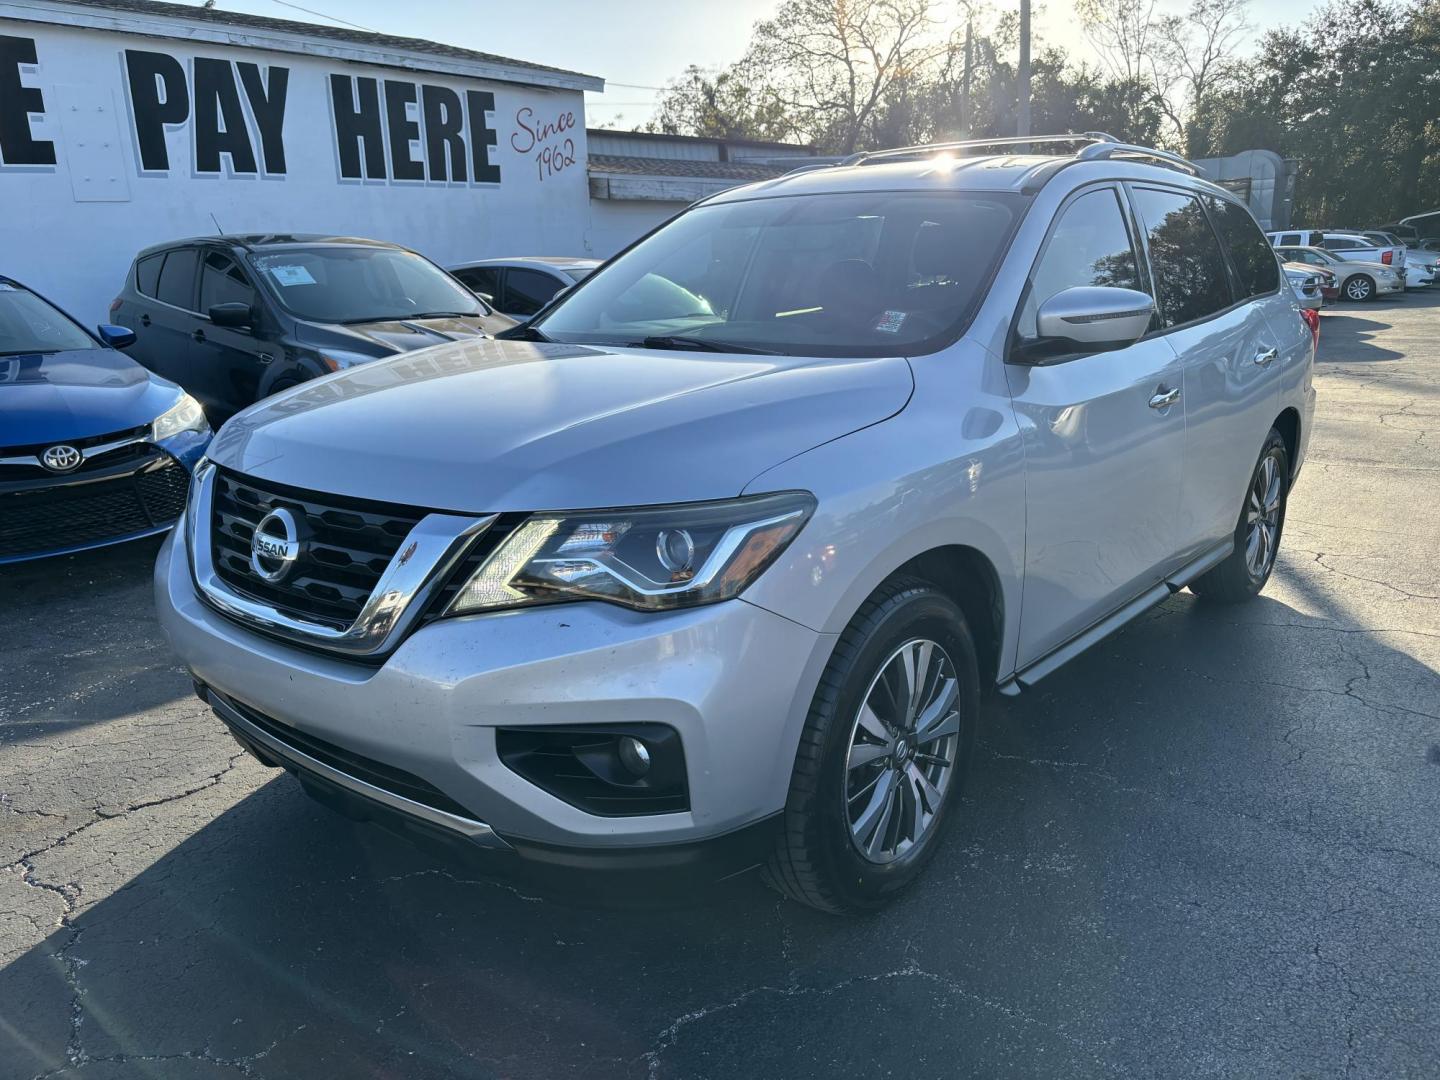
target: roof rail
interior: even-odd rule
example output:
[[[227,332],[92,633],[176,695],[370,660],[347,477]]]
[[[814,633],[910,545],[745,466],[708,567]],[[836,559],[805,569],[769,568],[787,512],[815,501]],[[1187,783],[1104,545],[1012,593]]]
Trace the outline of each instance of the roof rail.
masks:
[[[1138,158],[1147,159],[1155,163],[1181,171],[1193,176],[1201,176],[1201,170],[1190,161],[1172,152],[1112,141],[1108,143],[1097,143],[1086,146],[1078,152],[1077,157],[1081,161]]]
[[[1199,168],[1179,155],[1166,151],[1125,143],[1104,132],[1086,132],[1074,134],[977,139],[910,146],[884,150],[861,152],[841,160],[841,165],[863,165],[946,153],[1011,148],[1012,152],[1025,153],[1035,148],[1034,152],[1041,153],[1060,147],[1074,147],[1074,157],[1080,161],[1140,158],[1196,176],[1200,175]]]
[[[842,165],[855,165],[948,152],[985,148],[1051,146],[1059,144],[1082,145],[1117,143],[1114,137],[1102,132],[1085,132],[1087,133],[1038,136],[989,138],[925,144],[874,151],[860,152],[842,160]]]

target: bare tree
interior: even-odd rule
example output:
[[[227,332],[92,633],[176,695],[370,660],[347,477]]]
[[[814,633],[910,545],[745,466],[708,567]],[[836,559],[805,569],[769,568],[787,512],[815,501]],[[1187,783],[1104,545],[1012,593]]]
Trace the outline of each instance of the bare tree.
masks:
[[[757,23],[746,63],[750,70],[763,74],[773,92],[800,121],[811,141],[848,153],[856,149],[886,94],[903,81],[913,77],[945,51],[946,43],[938,37],[935,0],[786,0],[772,19]]]

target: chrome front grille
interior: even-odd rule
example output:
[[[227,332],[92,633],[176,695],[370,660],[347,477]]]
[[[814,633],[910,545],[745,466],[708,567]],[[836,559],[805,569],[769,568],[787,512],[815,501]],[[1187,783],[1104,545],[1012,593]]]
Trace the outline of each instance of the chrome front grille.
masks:
[[[239,474],[207,463],[197,471],[194,498],[187,517],[187,544],[196,584],[202,597],[223,614],[273,636],[361,659],[379,660],[394,647],[432,601],[480,535],[496,520],[494,515],[471,517],[313,492]],[[268,578],[252,563],[251,548],[256,530],[266,516],[279,509],[289,514],[298,533],[293,559],[280,574],[267,562]]]
[[[421,510],[308,493],[287,487],[261,482],[222,470],[217,472],[211,534],[216,573],[237,591],[291,613],[341,628],[353,623],[404,539],[426,514]],[[267,514],[280,507],[290,510],[301,524],[305,538],[301,559],[283,581],[271,583],[256,573],[251,563],[251,545],[255,527]]]

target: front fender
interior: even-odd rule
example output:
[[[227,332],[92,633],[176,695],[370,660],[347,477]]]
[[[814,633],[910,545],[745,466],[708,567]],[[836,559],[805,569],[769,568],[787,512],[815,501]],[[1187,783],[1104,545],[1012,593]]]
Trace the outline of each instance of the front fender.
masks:
[[[999,583],[1004,614],[999,666],[1002,679],[1013,671],[1024,560],[1025,494],[1024,451],[1007,392],[985,392],[983,379],[968,382],[958,375],[954,356],[932,358],[955,366],[937,374],[927,392],[917,391],[908,407],[895,417],[810,450],[755,477],[745,493],[801,489],[811,491],[819,501],[815,515],[775,565],[744,593],[746,600],[823,633],[840,633],[867,597],[905,562],[939,547],[960,546],[974,549],[989,562]]]

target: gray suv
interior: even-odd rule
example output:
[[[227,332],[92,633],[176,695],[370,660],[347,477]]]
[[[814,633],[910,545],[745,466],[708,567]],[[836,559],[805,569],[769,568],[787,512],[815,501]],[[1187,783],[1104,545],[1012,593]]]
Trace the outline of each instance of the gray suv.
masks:
[[[877,908],[917,876],[956,814],[985,692],[1014,695],[1183,587],[1217,602],[1253,597],[1269,578],[1312,423],[1314,336],[1246,207],[1173,155],[1089,136],[891,150],[715,195],[645,237],[503,340],[463,340],[323,377],[253,406],[224,425],[197,471],[185,524],[161,552],[155,578],[160,618],[201,694],[248,749],[350,814],[480,847],[514,868],[670,868],[690,875],[758,864],[782,892],[824,910]]]

